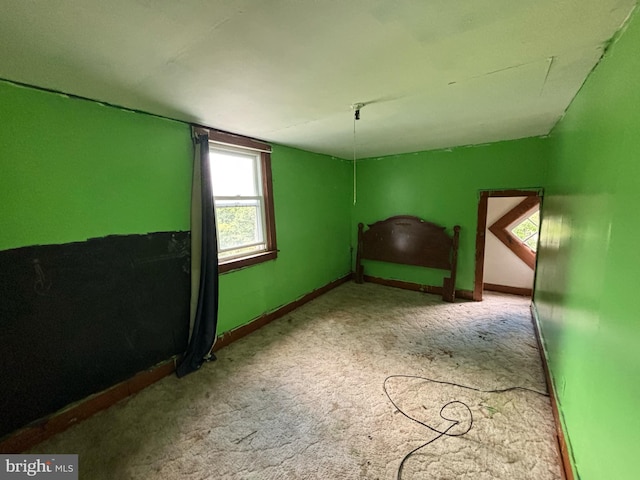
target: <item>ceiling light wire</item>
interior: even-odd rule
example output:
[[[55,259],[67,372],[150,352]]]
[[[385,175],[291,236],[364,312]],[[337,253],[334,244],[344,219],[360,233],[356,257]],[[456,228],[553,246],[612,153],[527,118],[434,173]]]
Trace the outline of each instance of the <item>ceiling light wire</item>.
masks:
[[[356,205],[357,199],[357,170],[356,166],[357,162],[356,149],[356,120],[360,120],[360,109],[365,105],[362,103],[356,103],[351,105],[351,107],[354,111],[353,126],[353,205]]]
[[[358,115],[355,113],[353,121],[353,204],[356,205],[357,199],[357,181],[356,174],[357,176],[356,161],[356,120]],[[360,112],[357,109],[356,112]]]

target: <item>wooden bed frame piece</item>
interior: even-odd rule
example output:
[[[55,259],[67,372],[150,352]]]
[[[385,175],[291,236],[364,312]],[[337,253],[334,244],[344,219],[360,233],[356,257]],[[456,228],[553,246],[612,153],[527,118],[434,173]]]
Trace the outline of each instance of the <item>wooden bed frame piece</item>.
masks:
[[[449,236],[445,231],[445,227],[426,221],[414,216],[394,216],[369,225],[368,230],[364,231],[364,224],[358,223],[358,245],[355,278],[357,283],[364,283],[364,271],[361,260],[372,260],[447,270],[450,271],[450,276],[444,279],[442,297],[444,301],[454,302],[460,225],[453,228],[453,236]]]

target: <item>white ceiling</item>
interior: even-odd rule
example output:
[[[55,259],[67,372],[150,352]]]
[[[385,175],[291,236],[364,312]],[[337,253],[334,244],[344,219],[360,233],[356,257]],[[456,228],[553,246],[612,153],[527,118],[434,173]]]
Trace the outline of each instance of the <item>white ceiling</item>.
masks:
[[[0,77],[52,89],[343,158],[353,157],[353,103],[366,103],[356,124],[357,158],[473,144],[547,134],[556,123],[603,52],[603,48],[633,10],[634,0],[180,0],[0,0]]]

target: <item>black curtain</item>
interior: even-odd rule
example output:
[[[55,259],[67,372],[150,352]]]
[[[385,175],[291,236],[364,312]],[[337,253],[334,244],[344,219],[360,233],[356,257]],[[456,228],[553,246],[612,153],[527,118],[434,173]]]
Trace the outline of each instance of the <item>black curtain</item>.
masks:
[[[218,308],[218,261],[215,216],[208,152],[208,134],[199,134],[195,139],[195,151],[192,196],[192,225],[191,229],[192,255],[191,263],[192,273],[192,302],[190,338],[187,350],[180,360],[176,370],[177,376],[181,377],[198,369],[206,361],[216,359],[211,352],[216,336]]]

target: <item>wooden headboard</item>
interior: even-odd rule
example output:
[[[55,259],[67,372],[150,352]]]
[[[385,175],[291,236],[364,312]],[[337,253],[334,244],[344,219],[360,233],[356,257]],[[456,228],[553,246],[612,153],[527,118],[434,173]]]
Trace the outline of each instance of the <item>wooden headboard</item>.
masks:
[[[453,237],[447,234],[444,227],[423,220],[414,216],[394,216],[370,225],[366,232],[362,223],[358,224],[358,246],[356,262],[356,282],[361,284],[364,280],[364,272],[361,260],[372,260],[441,269],[450,271],[450,277],[444,279],[442,296],[445,301],[454,302],[457,261],[457,255],[460,227],[456,225],[453,229]]]

